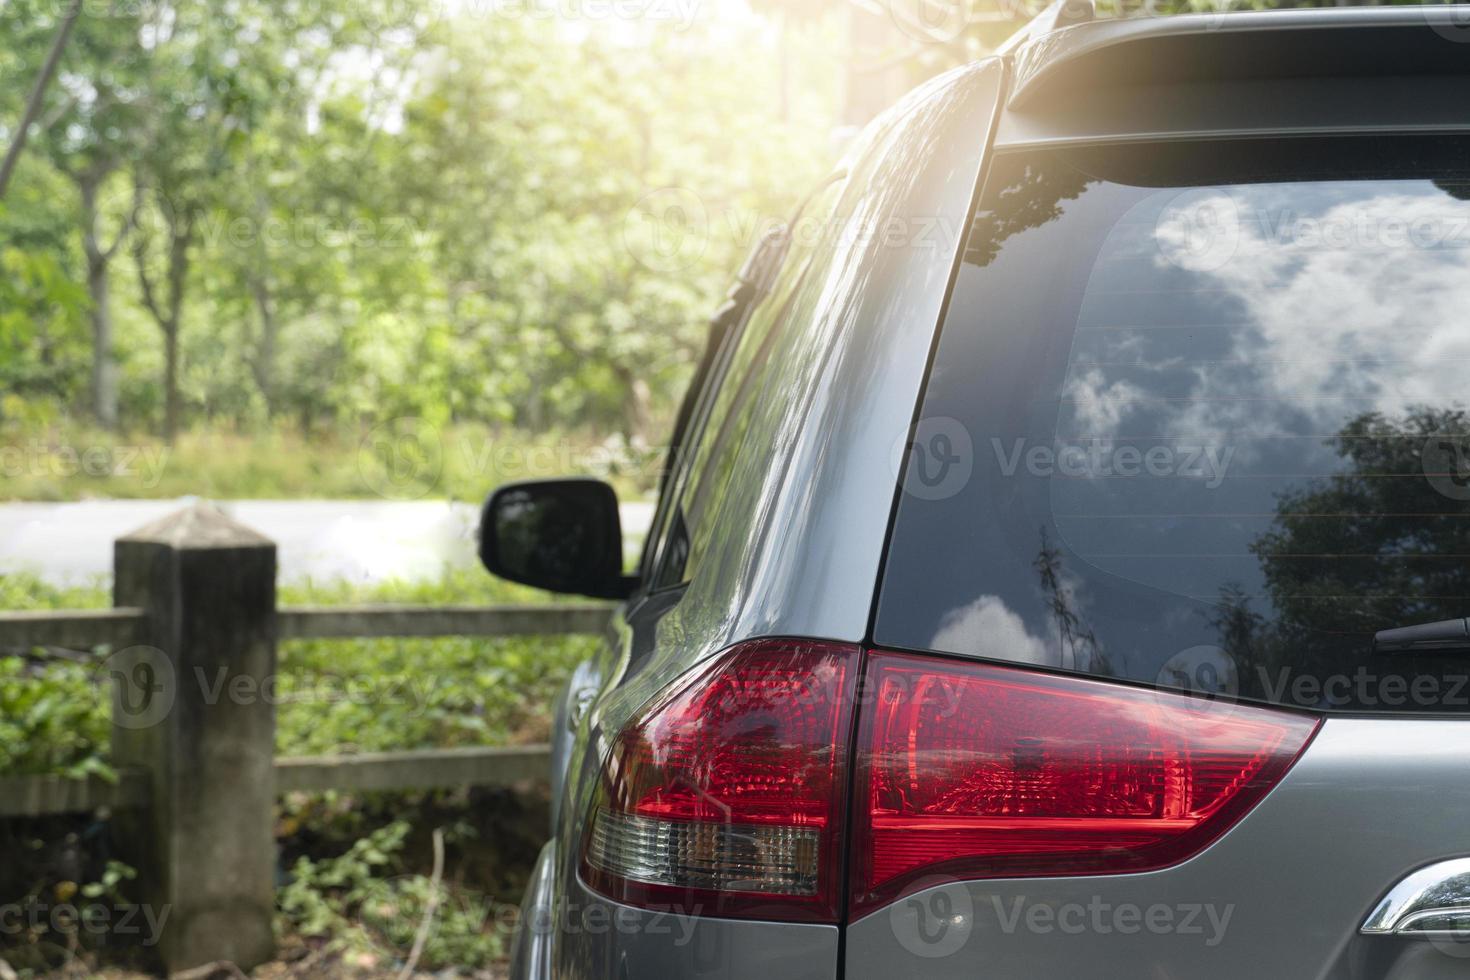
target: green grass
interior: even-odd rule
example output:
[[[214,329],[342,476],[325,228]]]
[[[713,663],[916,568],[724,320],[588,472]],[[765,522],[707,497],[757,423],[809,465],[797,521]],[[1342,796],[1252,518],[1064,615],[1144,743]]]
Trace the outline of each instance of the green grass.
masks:
[[[659,450],[630,448],[617,440],[576,433],[535,435],[476,426],[437,426],[415,419],[403,419],[360,431],[323,432],[307,437],[286,428],[247,433],[212,430],[184,433],[171,447],[147,435],[106,433],[75,426],[61,426],[48,431],[0,431],[0,500],[65,501],[94,498],[169,498],[190,495],[219,499],[482,499],[495,485],[512,480],[587,474],[610,480],[625,500],[647,496],[656,485],[663,457]]]
[[[290,641],[279,646],[279,682],[262,689],[277,702],[277,754],[292,755],[532,742],[546,739],[551,702],[573,666],[593,650],[596,637],[555,637],[394,639]],[[102,665],[106,650],[76,661],[14,656],[0,658],[0,775],[105,772],[111,703]],[[436,581],[357,587],[341,584],[286,587],[280,593],[281,604],[344,604],[368,602],[474,603],[546,601],[544,594],[500,582],[477,570],[451,571]],[[0,609],[102,608],[110,603],[103,587],[57,589],[29,575],[0,575]]]

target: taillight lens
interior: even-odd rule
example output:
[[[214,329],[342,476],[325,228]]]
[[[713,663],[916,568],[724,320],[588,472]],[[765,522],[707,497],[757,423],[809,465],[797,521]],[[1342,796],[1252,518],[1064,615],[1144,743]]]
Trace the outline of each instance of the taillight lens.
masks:
[[[985,664],[877,651],[868,656],[866,701],[860,725],[852,847],[854,917],[937,877],[966,879],[1131,872],[1164,867],[1194,855],[1223,834],[1279,781],[1316,731],[1317,719],[1282,711]]]
[[[679,682],[619,734],[604,765],[602,786],[584,839],[582,873],[591,886],[623,903],[707,915],[835,922],[841,913],[840,874],[853,698],[859,654],[857,647],[802,640],[758,640],[736,646]]]

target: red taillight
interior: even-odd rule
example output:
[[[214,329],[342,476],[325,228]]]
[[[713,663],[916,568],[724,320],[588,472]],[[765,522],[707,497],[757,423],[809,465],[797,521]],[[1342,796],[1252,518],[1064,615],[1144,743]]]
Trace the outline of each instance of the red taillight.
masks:
[[[1317,719],[1285,711],[943,657],[868,652],[858,726],[850,827],[846,826],[848,767],[860,658],[857,647],[807,640],[756,640],[733,647],[672,686],[613,740],[583,842],[581,873],[590,885],[621,903],[691,914],[815,922],[840,922],[844,855],[851,884],[846,914],[853,919],[933,880],[1126,873],[1161,868],[1195,855],[1227,831],[1280,780],[1316,731]]]
[[[606,762],[600,797],[592,812],[583,849],[583,875],[592,886],[622,903],[708,915],[836,922],[841,912],[840,871],[852,710],[859,652],[856,647],[802,640],[760,640],[738,645],[681,681],[620,733]]]
[[[1317,720],[1283,711],[971,662],[881,652],[868,655],[866,700],[859,735],[852,844],[854,916],[886,903],[929,877],[978,878],[1116,873],[1159,868],[1189,858],[1223,834],[1277,783],[1316,731]]]

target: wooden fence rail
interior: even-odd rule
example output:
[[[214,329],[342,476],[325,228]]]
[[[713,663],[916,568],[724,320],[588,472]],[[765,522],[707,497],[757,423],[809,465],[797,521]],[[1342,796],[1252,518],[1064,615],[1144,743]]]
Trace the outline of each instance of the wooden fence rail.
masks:
[[[142,642],[146,636],[147,618],[145,609],[124,607],[98,610],[78,610],[14,611],[0,612],[0,645],[12,648],[58,647],[75,650],[86,650],[101,646],[125,646]]]
[[[549,635],[599,632],[606,624],[608,613],[606,605],[590,604],[540,606],[427,606],[371,605],[351,607],[285,607],[278,611],[277,637],[281,639],[364,637],[506,636]]]
[[[149,779],[147,771],[131,769],[119,773],[115,781],[95,776],[79,779],[55,775],[43,775],[0,777],[0,817],[36,817],[93,811],[104,807],[118,809],[147,806],[149,794]]]
[[[219,691],[259,692],[274,681],[278,641],[322,638],[551,635],[601,632],[609,621],[607,605],[276,607],[275,544],[204,504],[195,504],[116,541],[113,609],[0,613],[0,649],[51,647],[70,649],[111,648],[98,676],[112,685],[111,757],[118,778],[0,777],[0,817],[32,817],[109,808],[114,810],[121,856],[138,869],[143,901],[170,910],[158,950],[169,973],[226,960],[246,971],[273,958],[273,805],[278,794],[295,791],[436,789],[472,785],[512,786],[547,778],[548,746],[478,747],[290,758],[274,757],[275,701],[263,696],[219,697]]]
[[[543,743],[523,746],[488,746],[298,757],[279,757],[274,762],[277,795],[290,792],[418,790],[449,789],[467,786],[512,786],[546,781],[551,748]],[[120,772],[115,780],[95,776],[79,779],[56,775],[0,776],[0,818],[30,818],[96,811],[101,808],[122,809],[145,807],[149,801],[149,773],[136,767]]]

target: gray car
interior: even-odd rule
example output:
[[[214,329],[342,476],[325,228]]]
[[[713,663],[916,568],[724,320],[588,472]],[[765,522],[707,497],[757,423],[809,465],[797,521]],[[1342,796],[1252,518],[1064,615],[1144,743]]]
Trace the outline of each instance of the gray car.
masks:
[[[601,654],[578,667],[556,712],[553,828],[525,900],[512,966],[515,978],[754,978],[1431,978],[1470,975],[1470,167],[1470,7],[1327,9],[1092,22],[1085,9],[1057,6],[993,56],[927,83],[871,125],[793,219],[761,240],[718,316],[680,417],[654,523],[635,572],[625,570],[614,491],[591,479],[503,486],[487,502],[480,549],[489,569],[512,580],[621,602]]]

